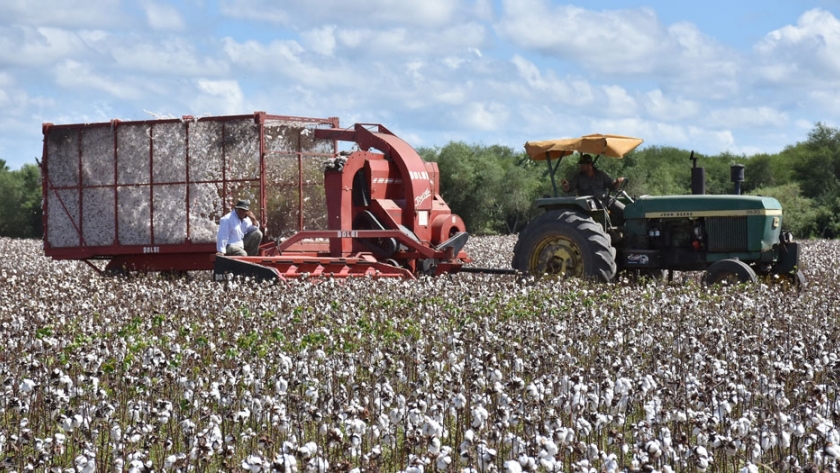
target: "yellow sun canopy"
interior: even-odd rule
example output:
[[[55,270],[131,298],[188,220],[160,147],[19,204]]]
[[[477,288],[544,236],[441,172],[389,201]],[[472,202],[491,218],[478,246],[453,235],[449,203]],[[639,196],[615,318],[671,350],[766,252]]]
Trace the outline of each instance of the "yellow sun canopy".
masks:
[[[572,138],[527,142],[525,146],[526,151],[533,160],[557,159],[577,152],[616,158],[620,158],[643,143],[643,139],[617,135],[591,134],[576,138]]]

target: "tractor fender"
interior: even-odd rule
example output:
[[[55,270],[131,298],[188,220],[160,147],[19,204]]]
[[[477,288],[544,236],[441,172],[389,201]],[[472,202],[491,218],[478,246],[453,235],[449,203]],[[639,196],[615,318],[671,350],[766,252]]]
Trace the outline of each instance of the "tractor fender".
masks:
[[[597,202],[590,196],[564,196],[562,197],[545,197],[536,199],[535,204],[536,208],[541,208],[546,211],[557,210],[564,210],[579,211],[585,213],[589,213],[599,208]]]

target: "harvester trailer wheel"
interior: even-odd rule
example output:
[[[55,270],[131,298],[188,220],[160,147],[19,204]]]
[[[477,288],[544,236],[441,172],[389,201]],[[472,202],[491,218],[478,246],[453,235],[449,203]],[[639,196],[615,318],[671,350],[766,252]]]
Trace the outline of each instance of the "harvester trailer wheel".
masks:
[[[539,278],[544,275],[556,275],[560,277],[575,277],[606,282],[613,280],[616,273],[615,250],[610,243],[610,238],[603,230],[600,225],[584,214],[569,210],[557,210],[547,212],[531,222],[520,234],[514,249],[513,268]]]
[[[703,276],[703,283],[708,286],[724,283],[726,284],[751,283],[757,282],[757,276],[754,270],[743,261],[736,259],[724,259],[712,263],[706,270]]]

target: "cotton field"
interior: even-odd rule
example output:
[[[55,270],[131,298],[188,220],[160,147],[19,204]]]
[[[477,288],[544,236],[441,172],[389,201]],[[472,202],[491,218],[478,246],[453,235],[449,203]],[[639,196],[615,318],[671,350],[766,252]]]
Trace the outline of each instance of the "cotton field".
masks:
[[[208,272],[177,280],[148,275],[105,279],[80,262],[54,262],[42,256],[40,241],[0,239],[0,469],[19,471],[103,472],[108,471],[452,472],[531,471],[598,472],[630,471],[689,472],[836,471],[840,450],[838,382],[839,370],[840,244],[826,241],[804,242],[803,269],[810,283],[803,292],[767,285],[702,288],[692,275],[679,274],[674,282],[621,280],[611,285],[523,280],[514,277],[464,274],[417,281],[295,281],[280,285],[212,282]],[[480,266],[508,266],[514,237],[473,238],[466,248]]]

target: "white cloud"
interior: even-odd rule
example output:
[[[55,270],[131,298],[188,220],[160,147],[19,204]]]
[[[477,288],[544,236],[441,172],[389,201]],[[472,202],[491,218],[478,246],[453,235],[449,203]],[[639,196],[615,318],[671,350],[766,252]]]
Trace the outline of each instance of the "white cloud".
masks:
[[[512,61],[521,79],[523,79],[530,90],[530,99],[547,103],[555,103],[561,105],[567,105],[578,106],[591,104],[596,96],[590,84],[586,80],[578,79],[560,80],[550,71],[544,76],[535,64],[519,56],[515,56]]]
[[[819,9],[813,9],[803,14],[798,20],[796,25],[789,25],[768,33],[754,48],[762,63],[760,72],[763,79],[772,83],[829,83],[835,88],[840,76],[840,57],[837,53],[840,48],[840,21],[830,12]]]
[[[147,1],[143,5],[149,25],[156,30],[182,30],[185,24],[179,12],[174,6],[170,5]]]
[[[487,32],[485,26],[475,23],[466,23],[461,25],[436,29],[416,29],[404,27],[343,29],[339,27],[335,33],[336,45],[349,57],[366,57],[383,61],[390,59],[394,55],[408,55],[430,57],[450,54],[475,56],[475,51],[479,51],[487,40]]]
[[[657,89],[651,91],[646,94],[646,100],[644,104],[645,109],[654,120],[672,122],[670,121],[683,120],[696,117],[700,110],[700,105],[696,102],[679,97],[674,98],[666,96],[661,90]]]
[[[197,111],[204,110],[210,110],[214,114],[236,114],[243,113],[245,103],[244,94],[237,82],[233,80],[209,80],[203,79],[197,81],[197,85],[200,95],[194,100],[193,109]]]
[[[0,27],[0,63],[10,65],[17,65],[31,67],[45,66],[50,65],[63,58],[89,54],[88,43],[84,35],[61,29],[45,27],[36,28],[26,26],[24,27]]]
[[[0,87],[5,88],[11,87],[15,84],[15,80],[13,76],[7,72],[0,71]]]
[[[268,0],[221,0],[219,3],[220,12],[224,15],[232,18],[286,25],[291,24],[292,20],[289,14],[285,9],[278,7],[275,3]]]
[[[810,92],[808,96],[809,102],[813,109],[818,111],[825,115],[829,115],[840,110],[840,88],[829,88],[825,90],[814,90]],[[810,127],[814,127],[812,123]]]
[[[336,46],[336,39],[335,35],[336,27],[335,25],[327,25],[322,27],[309,30],[300,34],[302,38],[309,49],[319,54],[332,57]]]
[[[704,117],[703,122],[711,127],[720,128],[732,128],[737,129],[769,127],[782,127],[790,123],[786,114],[768,106],[760,106],[758,107],[738,107],[722,108],[712,111],[708,116]]]
[[[670,146],[706,153],[711,150],[716,153],[732,150],[736,141],[731,130],[712,130],[700,127],[683,125],[667,122],[645,121],[637,124],[637,129],[628,133],[632,136],[642,137],[647,145]]]
[[[472,15],[478,19],[484,21],[490,21],[494,18],[494,13],[493,0],[475,0],[473,9],[472,10]]]
[[[194,45],[185,39],[179,38],[168,38],[162,41],[154,40],[154,42],[149,38],[141,38],[122,42],[113,46],[111,53],[116,64],[123,68],[133,71],[141,71],[152,74],[159,74],[167,76],[184,76],[221,75],[227,73],[229,69],[228,63],[219,59],[206,57],[202,58]]]
[[[305,51],[296,41],[273,41],[269,44],[265,44],[255,41],[238,42],[231,38],[225,38],[223,47],[223,51],[228,57],[231,62],[250,71],[264,72],[268,71],[277,72],[291,76],[297,75],[304,66],[302,57]]]
[[[740,59],[735,53],[699,31],[694,24],[680,23],[667,27],[662,24],[653,10],[646,8],[595,11],[569,5],[553,6],[546,0],[504,0],[503,13],[496,28],[501,36],[522,48],[557,59],[565,67],[571,63],[593,72],[618,76],[625,79],[635,76],[652,77],[671,88],[684,88],[690,85],[700,95],[732,93],[736,88],[735,77],[740,67]]]
[[[502,129],[506,124],[510,115],[508,108],[504,104],[496,102],[489,103],[471,103],[466,105],[458,112],[457,116],[468,128],[483,131],[490,131]]]
[[[9,24],[32,26],[51,26],[81,28],[104,28],[109,26],[113,27],[125,24],[130,18],[121,9],[124,3],[120,0],[42,0],[35,2],[28,0],[3,0],[0,4],[0,16],[2,23]]]
[[[380,26],[387,25],[410,25],[436,28],[456,21],[456,13],[464,7],[461,0],[368,0],[364,2],[349,2],[345,0],[321,0],[317,2],[292,0],[224,0],[219,4],[223,13],[231,17],[276,23],[288,26],[297,26],[308,28],[325,22],[341,26],[363,24]]]
[[[505,38],[522,47],[535,50],[554,57],[580,61],[589,67],[605,72],[636,73],[647,72],[653,69],[658,55],[664,48],[664,40],[667,35],[653,12],[646,9],[592,11],[570,5],[550,6],[546,0],[503,0],[503,13],[496,28]]]
[[[542,75],[538,67],[532,62],[519,55],[515,55],[511,60],[519,73],[520,77],[526,81],[531,87],[541,90],[545,90],[546,86],[542,78]]]
[[[265,44],[255,41],[248,41],[241,43],[227,37],[224,41],[223,51],[240,74],[249,72],[277,74],[285,78],[314,89],[320,89],[344,83],[355,83],[356,72],[352,70],[342,61],[330,61],[321,66],[314,62],[316,58],[306,54],[306,50],[298,43],[294,41],[273,41],[269,44]]]
[[[679,144],[682,147],[688,149],[701,144],[708,149],[720,150],[721,153],[727,151],[732,152],[736,144],[736,140],[731,130],[711,130],[699,127],[688,127],[687,139]]]
[[[617,85],[608,85],[602,87],[607,99],[607,105],[604,111],[613,116],[631,116],[636,114],[638,110],[638,105],[636,101],[628,92],[625,88]]]
[[[133,86],[128,80],[116,80],[112,77],[94,72],[89,65],[69,59],[61,62],[52,69],[56,84],[66,89],[82,91],[98,91],[103,92],[115,98],[124,99],[136,99],[142,96],[140,88]]]

